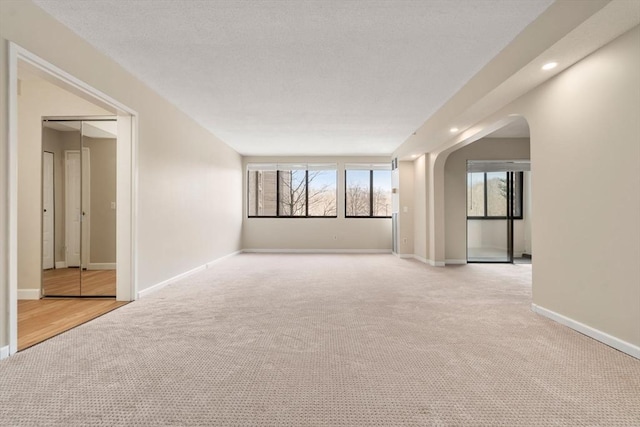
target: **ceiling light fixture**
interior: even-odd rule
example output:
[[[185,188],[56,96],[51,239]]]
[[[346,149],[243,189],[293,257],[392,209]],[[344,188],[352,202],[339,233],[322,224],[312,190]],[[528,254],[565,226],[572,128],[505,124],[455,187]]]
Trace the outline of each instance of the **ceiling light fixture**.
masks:
[[[547,71],[552,69],[556,67],[559,64],[556,62],[551,62],[544,64],[542,67],[543,70]]]
[[[452,127],[450,130],[450,132],[454,133],[458,131],[459,129],[456,127]]]

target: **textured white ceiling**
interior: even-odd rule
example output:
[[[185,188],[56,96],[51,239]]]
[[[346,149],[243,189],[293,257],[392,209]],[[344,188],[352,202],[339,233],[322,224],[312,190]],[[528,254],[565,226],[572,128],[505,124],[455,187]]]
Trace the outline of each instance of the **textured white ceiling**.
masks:
[[[505,126],[486,136],[486,138],[524,138],[530,136],[530,132],[528,122],[523,118],[518,118]]]
[[[522,30],[551,4],[552,0],[442,0],[261,1],[73,0],[34,0],[42,8],[127,69],[239,152],[246,155],[318,155],[389,154],[395,149]]]

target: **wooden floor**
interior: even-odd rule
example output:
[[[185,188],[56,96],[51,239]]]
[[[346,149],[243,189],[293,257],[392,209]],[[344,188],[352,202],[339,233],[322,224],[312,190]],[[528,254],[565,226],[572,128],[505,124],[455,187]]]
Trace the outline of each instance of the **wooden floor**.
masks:
[[[59,299],[18,300],[18,351],[22,350],[98,317],[127,303],[113,299],[82,299]]]
[[[43,296],[116,296],[116,270],[84,270],[81,272],[79,268],[63,268],[59,269],[43,270]],[[82,274],[82,280],[79,279]]]

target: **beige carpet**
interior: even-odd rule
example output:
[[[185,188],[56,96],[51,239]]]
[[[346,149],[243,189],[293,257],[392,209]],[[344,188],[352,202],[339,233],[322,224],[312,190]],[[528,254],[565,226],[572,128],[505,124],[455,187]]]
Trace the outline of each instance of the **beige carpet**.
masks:
[[[243,254],[222,261],[210,269],[0,362],[0,426],[18,425],[287,426],[640,426],[640,361],[531,312],[531,265],[473,265],[437,268],[387,255],[277,255]]]

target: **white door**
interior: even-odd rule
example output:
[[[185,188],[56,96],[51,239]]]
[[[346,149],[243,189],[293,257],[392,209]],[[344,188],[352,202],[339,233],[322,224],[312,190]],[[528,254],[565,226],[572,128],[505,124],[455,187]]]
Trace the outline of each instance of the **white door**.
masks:
[[[54,154],[50,152],[43,152],[43,212],[42,216],[43,238],[43,261],[42,259],[43,269],[53,269],[55,264],[54,255],[54,166]]]
[[[68,267],[79,267],[80,263],[81,243],[80,245],[82,212],[81,209],[81,164],[79,151],[65,151],[65,243],[66,263]]]
[[[89,148],[83,146],[82,151],[82,180],[81,184],[82,190],[82,198],[81,202],[82,208],[82,236],[81,252],[82,268],[86,270],[90,262],[90,219],[91,221],[90,208],[91,204],[90,201],[91,188],[90,177],[90,161]]]
[[[83,268],[87,267],[89,260],[89,244],[90,240],[89,231],[90,187],[90,173],[89,148],[83,148],[82,165],[80,159],[79,151],[71,150],[65,151],[65,236],[66,262],[68,267],[80,267],[82,262]]]

